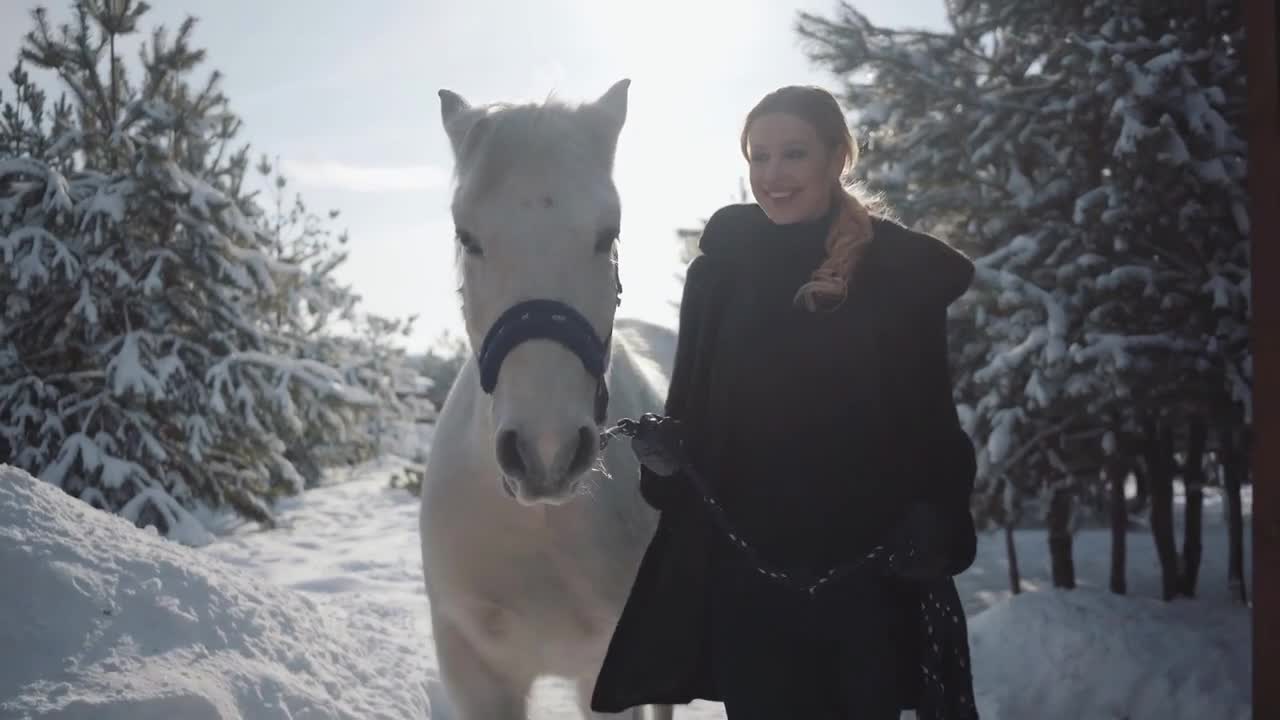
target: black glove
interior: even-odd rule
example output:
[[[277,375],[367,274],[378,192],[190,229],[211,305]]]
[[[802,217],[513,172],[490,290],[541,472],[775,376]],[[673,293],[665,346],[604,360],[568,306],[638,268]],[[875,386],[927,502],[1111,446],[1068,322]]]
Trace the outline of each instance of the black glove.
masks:
[[[673,418],[646,413],[638,419],[634,436],[631,441],[632,450],[640,463],[657,475],[664,477],[671,477],[679,472],[684,461],[682,427],[681,422]]]
[[[886,546],[894,557],[889,569],[893,575],[907,580],[924,581],[939,579],[946,576],[951,552],[947,520],[936,506],[928,503],[914,503],[907,508],[903,517],[892,532]]]

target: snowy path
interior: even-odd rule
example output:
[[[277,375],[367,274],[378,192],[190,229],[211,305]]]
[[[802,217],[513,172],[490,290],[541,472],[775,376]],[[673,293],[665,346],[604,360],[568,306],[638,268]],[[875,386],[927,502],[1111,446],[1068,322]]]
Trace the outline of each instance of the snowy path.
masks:
[[[390,488],[390,475],[402,466],[392,459],[350,471],[339,471],[329,479],[338,482],[309,492],[301,499],[291,499],[281,504],[282,527],[274,531],[237,534],[204,550],[229,563],[249,569],[276,584],[304,592],[353,610],[371,611],[405,629],[406,635],[419,641],[430,668],[437,667],[422,576],[417,527],[418,511],[416,499],[403,489]],[[563,720],[580,717],[568,688],[552,679],[536,684],[530,713],[531,720]],[[676,712],[680,720],[705,720],[724,717],[719,704],[699,703]]]
[[[399,466],[392,460],[338,473],[331,479],[340,483],[315,490],[282,504],[283,527],[276,531],[236,535],[205,550],[233,564],[251,569],[274,583],[319,596],[353,609],[362,607],[404,627],[407,635],[419,640],[430,667],[436,668],[418,547],[416,499],[404,490],[390,488],[390,476]],[[1180,603],[1167,615],[1175,622],[1191,624],[1195,616],[1212,614],[1229,599],[1225,573],[1226,545],[1218,497],[1208,497],[1205,510],[1205,563],[1201,579],[1201,599]],[[976,564],[957,581],[970,617],[1009,598],[1007,562],[1001,534],[982,534]],[[1091,529],[1077,533],[1075,558],[1080,587],[1105,589],[1109,571],[1109,533]],[[1159,577],[1150,534],[1135,530],[1129,538],[1129,583],[1132,596],[1155,599],[1159,593]],[[1025,591],[1050,588],[1047,545],[1043,531],[1026,531],[1015,534]],[[579,718],[567,689],[545,680],[534,689],[533,720]],[[1048,625],[1047,609],[1028,605],[1014,613],[1023,636],[1037,634],[1037,628],[1024,627],[1030,617]],[[723,718],[719,704],[700,703],[676,712],[682,720]],[[1211,624],[1206,635],[1239,633],[1240,613],[1228,613],[1224,622],[1236,624],[1227,630]],[[1052,639],[1042,639],[1044,653],[1068,652],[1069,643],[1052,646]],[[977,657],[1000,649],[975,647],[975,666],[983,673]],[[1038,660],[1033,656],[1000,665],[1018,667]],[[992,667],[992,680],[1004,670]],[[1162,604],[1151,603],[1157,614]]]
[[[280,504],[281,528],[263,533],[242,525],[204,549],[185,548],[90,507],[19,471],[0,465],[0,671],[0,718],[127,720],[142,717],[180,717],[198,720],[292,720],[296,718],[410,720],[427,718],[435,663],[417,545],[417,499],[389,483],[397,463],[389,461],[332,477],[334,483]],[[1250,612],[1225,602],[1225,539],[1213,503],[1206,517],[1202,598],[1165,604],[1154,599],[1157,574],[1147,533],[1130,535],[1132,597],[1118,597],[1097,589],[1106,579],[1106,532],[1078,532],[1076,558],[1081,589],[1073,592],[1037,591],[1005,601],[1004,549],[1000,535],[982,536],[977,564],[958,583],[972,613],[970,631],[979,703],[984,720],[1116,720],[1243,720],[1249,717]],[[1029,530],[1017,535],[1026,588],[1047,588],[1045,534]],[[544,681],[534,690],[532,719],[565,720],[579,717],[563,687]],[[704,703],[678,711],[682,720],[723,718],[718,706]],[[429,717],[447,720],[437,703]]]

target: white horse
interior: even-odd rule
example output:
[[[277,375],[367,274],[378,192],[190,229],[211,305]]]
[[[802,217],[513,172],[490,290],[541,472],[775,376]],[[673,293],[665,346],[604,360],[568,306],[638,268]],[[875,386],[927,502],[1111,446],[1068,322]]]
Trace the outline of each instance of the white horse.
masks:
[[[623,80],[594,103],[472,107],[456,93],[441,90],[443,124],[453,147],[456,185],[452,205],[461,260],[463,316],[472,348],[481,353],[486,339],[503,347],[482,363],[474,357],[461,370],[438,419],[421,495],[420,528],[424,574],[444,690],[460,720],[515,720],[525,718],[527,695],[538,677],[556,676],[576,682],[579,706],[586,717],[598,670],[657,517],[639,495],[637,462],[625,442],[612,443],[599,458],[598,433],[609,421],[660,409],[659,392],[641,375],[640,358],[612,333],[618,289],[615,270],[620,204],[612,176],[617,141],[626,116],[628,81]],[[526,337],[517,326],[540,310],[506,312],[525,301],[552,301],[542,316],[542,335],[577,321],[571,338]]]

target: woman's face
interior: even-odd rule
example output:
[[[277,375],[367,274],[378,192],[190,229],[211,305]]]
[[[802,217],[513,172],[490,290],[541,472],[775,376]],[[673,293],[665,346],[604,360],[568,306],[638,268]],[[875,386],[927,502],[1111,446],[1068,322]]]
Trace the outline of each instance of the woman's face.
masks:
[[[756,200],[775,224],[786,224],[816,219],[827,211],[844,162],[843,152],[831,150],[820,140],[814,127],[799,117],[781,112],[763,114],[753,120],[748,128],[747,143],[751,187]]]

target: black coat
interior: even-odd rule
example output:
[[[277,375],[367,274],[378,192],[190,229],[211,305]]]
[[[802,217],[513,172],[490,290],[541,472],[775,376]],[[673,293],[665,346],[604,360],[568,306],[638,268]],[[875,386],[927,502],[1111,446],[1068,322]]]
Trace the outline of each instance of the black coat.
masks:
[[[946,335],[946,307],[968,287],[974,271],[969,260],[938,240],[878,217],[874,222],[874,238],[855,273],[848,299],[848,333],[858,340],[838,345],[849,357],[835,359],[860,370],[852,384],[860,401],[841,420],[859,441],[853,472],[886,490],[886,499],[847,525],[859,529],[872,528],[872,539],[853,533],[839,536],[849,556],[904,530],[914,543],[930,550],[937,576],[906,584],[923,613],[917,627],[932,629],[945,619],[949,627],[960,604],[951,578],[973,562],[977,540],[968,506],[975,470],[973,446],[959,425],[951,394]],[[641,704],[685,704],[697,698],[718,700],[709,665],[716,650],[707,641],[708,618],[717,611],[706,586],[714,546],[720,541],[698,494],[686,479],[657,477],[644,470],[640,489],[649,503],[663,512],[659,525],[642,562],[597,681],[591,706],[598,711],[615,712]],[[707,389],[719,367],[712,356],[724,313],[751,245],[777,229],[756,205],[732,205],[715,213],[700,239],[701,255],[689,266],[682,303],[677,351],[665,412],[683,421],[696,466],[714,479],[720,463],[713,448],[700,447],[722,420],[711,409],[726,412]],[[967,711],[948,712],[936,706],[949,702],[960,709],[973,706],[967,647],[961,618],[959,632],[949,631],[943,655],[960,659],[959,666],[930,670],[947,678],[949,701],[923,699],[917,681],[902,707],[932,703],[932,717],[977,717]],[[905,667],[918,668],[925,659],[918,654]],[[823,558],[825,563],[842,558],[838,551]],[[935,607],[945,615],[925,617]]]

